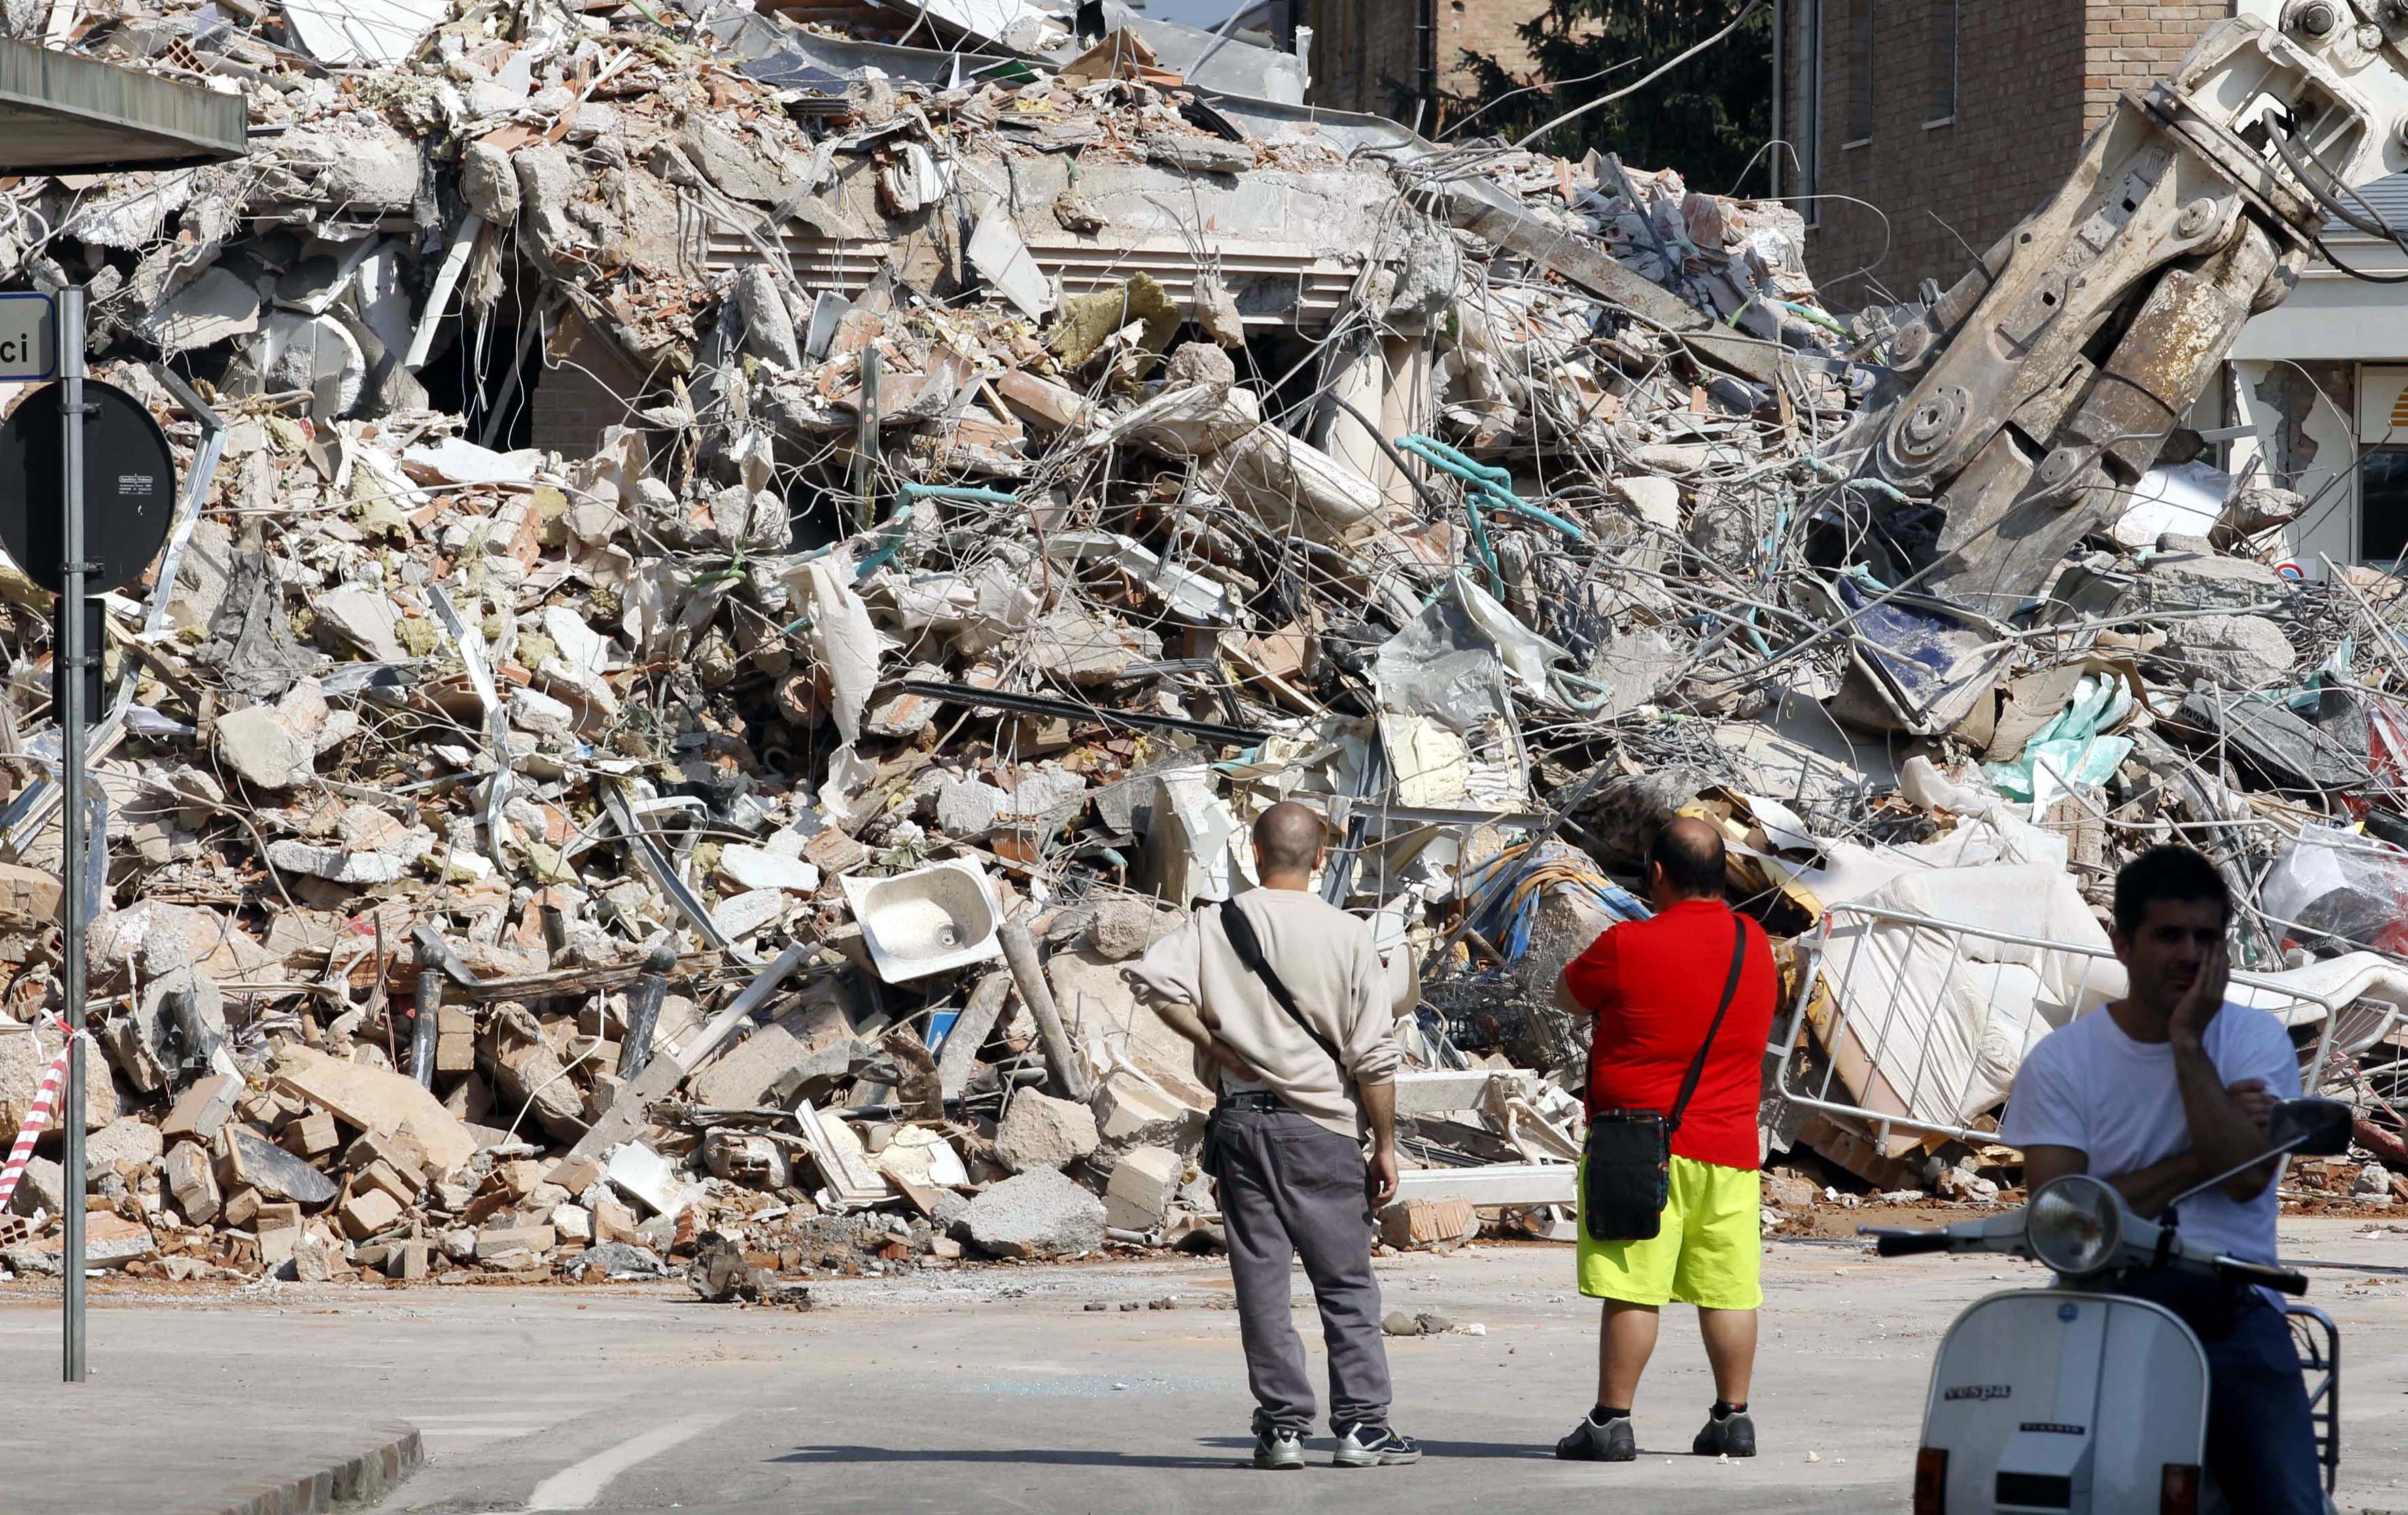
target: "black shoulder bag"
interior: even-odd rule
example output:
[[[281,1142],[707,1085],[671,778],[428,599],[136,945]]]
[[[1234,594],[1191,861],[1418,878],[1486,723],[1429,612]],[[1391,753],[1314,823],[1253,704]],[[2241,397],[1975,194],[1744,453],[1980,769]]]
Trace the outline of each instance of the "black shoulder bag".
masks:
[[[1746,939],[1745,920],[1735,915],[1735,940],[1727,981],[1718,1008],[1669,1113],[1643,1109],[1591,1110],[1586,1133],[1581,1210],[1589,1238],[1598,1241],[1651,1240],[1660,1233],[1662,1212],[1669,1200],[1670,1144],[1698,1083],[1722,1022],[1735,996],[1742,970]]]

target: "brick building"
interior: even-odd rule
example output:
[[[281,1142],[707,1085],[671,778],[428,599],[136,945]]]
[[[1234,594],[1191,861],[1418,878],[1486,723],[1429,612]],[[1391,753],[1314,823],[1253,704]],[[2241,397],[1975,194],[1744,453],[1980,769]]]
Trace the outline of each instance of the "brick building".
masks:
[[[2061,183],[2083,140],[2125,90],[2168,73],[2210,24],[2232,13],[2234,0],[2022,0],[1990,6],[1960,0],[1780,0],[1775,136],[1787,143],[1781,183],[1810,221],[1809,264],[1838,308],[1912,296],[1925,278],[1948,284]]]
[[[528,445],[558,450],[572,459],[591,455],[604,428],[631,423],[635,409],[651,391],[652,386],[609,342],[589,331],[576,314],[564,312],[548,337],[541,365],[534,379]]]
[[[1468,55],[1490,58],[1516,78],[1528,78],[1533,68],[1518,29],[1549,8],[1545,0],[1297,0],[1298,24],[1312,27],[1312,101],[1328,107],[1384,114],[1412,124],[1417,118],[1425,63],[1425,45],[1435,46],[1431,60],[1440,96],[1462,98],[1476,91],[1474,76],[1464,64]]]

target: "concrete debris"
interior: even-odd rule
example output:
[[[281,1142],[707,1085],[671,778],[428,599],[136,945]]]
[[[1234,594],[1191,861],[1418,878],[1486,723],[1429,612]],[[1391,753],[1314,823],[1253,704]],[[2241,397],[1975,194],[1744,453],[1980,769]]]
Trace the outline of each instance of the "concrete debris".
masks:
[[[108,598],[110,695],[93,755],[111,854],[90,963],[105,1071],[88,1083],[96,1265],[226,1279],[687,1278],[705,1298],[789,1298],[796,1276],[1211,1243],[1216,1200],[1194,1166],[1211,1080],[1120,971],[1193,909],[1254,886],[1249,822],[1291,797],[1332,820],[1324,896],[1375,923],[1408,1056],[1406,1195],[1378,1220],[1391,1249],[1458,1246],[1484,1229],[1567,1239],[1584,1040],[1551,998],[1559,965],[1640,902],[1638,862],[1665,816],[1709,819],[1810,1012],[1766,1093],[1767,1212],[1791,1224],[1841,1191],[1987,1205],[2015,1188],[2015,1154],[1982,1142],[2027,1030],[2076,1008],[2018,947],[2013,984],[1968,1001],[1850,907],[1869,900],[1995,932],[1989,900],[2082,958],[2121,859],[2174,836],[2206,846],[2237,889],[2236,962],[2307,1036],[2344,1005],[2375,1126],[2391,1130],[2408,908],[2408,596],[2388,575],[2287,564],[2297,493],[2185,461],[2183,528],[2086,536],[2023,604],[1925,598],[1866,539],[1871,493],[1849,443],[1921,312],[1826,310],[1792,209],[1693,192],[1675,171],[1425,140],[1400,125],[1206,89],[1126,31],[1081,37],[1069,6],[1016,7],[1009,66],[897,47],[851,12],[695,5],[555,25],[401,0],[316,15],[155,0],[80,15],[65,47],[220,78],[249,99],[257,151],[238,166],[0,187],[38,241],[0,239],[17,286],[98,278],[92,364],[158,415],[185,470],[174,569]],[[58,827],[46,600],[14,573],[0,588],[11,763],[0,835],[0,1125],[13,1130],[53,1052]],[[11,1207],[40,1224],[9,1265],[56,1270],[61,1179],[46,1148]],[[1231,39],[1210,72],[1300,89],[1293,61]],[[2320,1202],[2386,1199],[2407,1152],[2335,1173]],[[1908,1096],[1925,1065],[1965,1074],[1941,1113]]]
[[[974,1198],[959,1222],[967,1239],[987,1255],[1010,1258],[1069,1258],[1100,1250],[1105,1240],[1106,1206],[1093,1192],[1052,1168],[1037,1168],[996,1183]]]
[[[1095,1117],[1087,1106],[1033,1092],[1022,1093],[1011,1101],[996,1129],[994,1148],[1005,1165],[1019,1174],[1041,1168],[1061,1169],[1094,1153],[1101,1143]]]
[[[1166,1148],[1140,1146],[1125,1152],[1115,1165],[1104,1193],[1107,1225],[1116,1229],[1145,1232],[1159,1226],[1177,1197],[1186,1173],[1186,1160],[1178,1152]]]

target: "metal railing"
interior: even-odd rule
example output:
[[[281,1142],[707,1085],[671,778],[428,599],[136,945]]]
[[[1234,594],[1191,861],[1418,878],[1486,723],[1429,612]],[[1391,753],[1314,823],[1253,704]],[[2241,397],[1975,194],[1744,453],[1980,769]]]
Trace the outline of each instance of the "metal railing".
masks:
[[[1970,1122],[2001,1099],[2033,1044],[2057,1026],[2039,1009],[2042,1003],[2063,1012],[2059,1024],[2116,995],[2095,982],[2105,971],[2121,972],[2110,948],[2029,936],[1858,902],[1829,907],[1815,930],[1803,938],[1800,986],[1777,1052],[1774,1091],[1799,1108],[1866,1123],[1886,1151],[1900,1131],[1985,1144],[1998,1138]],[[2319,998],[2260,974],[2233,971],[2230,982],[2269,1009],[2315,1006],[2322,1012],[2312,1081],[2322,1079],[2338,1043],[2346,1053],[2360,1050],[2386,1034],[2401,1016],[2391,1006],[2356,1011],[2356,996]],[[1983,1003],[1995,1006],[2001,978],[2014,970],[2040,979],[2043,992],[2022,1024],[1987,1010],[1977,1027],[1948,1012],[1950,994],[1971,976],[1990,975]],[[1971,1034],[1953,1077],[1933,1044],[1940,1036]],[[1858,932],[1836,983],[1826,981],[1836,933]],[[1871,945],[1875,935],[1888,930],[1903,934],[1894,965]],[[1859,977],[1870,972],[1893,980],[1886,996],[1870,980],[1858,994]],[[1944,964],[1936,974],[1912,971],[1937,959]],[[1918,980],[1932,985],[1927,995],[1907,992]],[[2061,954],[2052,967],[2042,954]]]

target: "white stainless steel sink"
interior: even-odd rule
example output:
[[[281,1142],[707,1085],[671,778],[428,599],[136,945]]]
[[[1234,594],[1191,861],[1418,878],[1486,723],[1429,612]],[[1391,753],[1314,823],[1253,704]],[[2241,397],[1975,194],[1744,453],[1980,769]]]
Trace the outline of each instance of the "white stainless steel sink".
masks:
[[[839,881],[880,977],[887,982],[902,982],[1000,955],[1001,946],[996,936],[1001,918],[989,878],[974,862],[950,859],[911,872],[880,878],[842,877]]]

